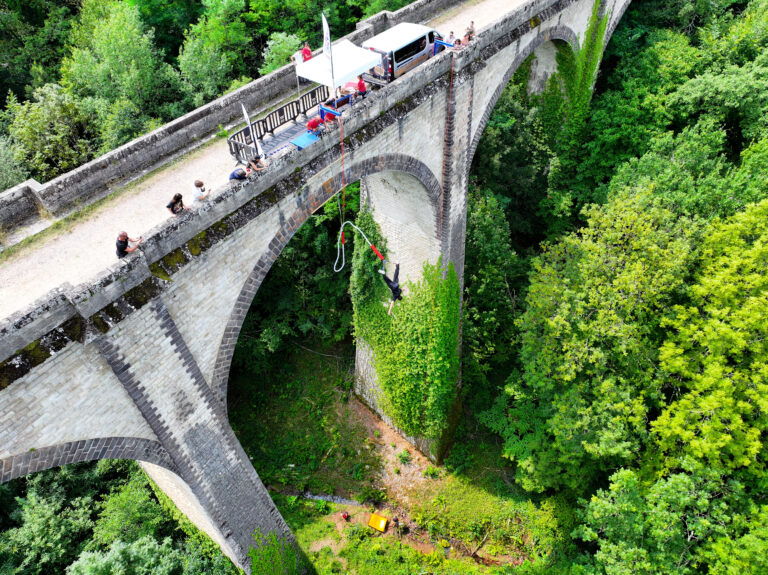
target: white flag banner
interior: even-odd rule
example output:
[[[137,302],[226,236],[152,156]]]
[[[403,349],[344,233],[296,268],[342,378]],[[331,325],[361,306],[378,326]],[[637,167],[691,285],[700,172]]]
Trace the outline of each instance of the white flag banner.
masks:
[[[257,149],[259,156],[263,158],[263,152],[259,142],[256,137],[255,132],[252,125],[250,121],[249,115],[244,105],[241,104],[242,111],[246,122],[246,126],[248,127],[253,143]]]
[[[329,63],[332,81],[334,76],[333,62],[332,51],[332,46],[330,30],[325,15],[321,13],[322,19],[324,40],[323,45],[323,52]]]

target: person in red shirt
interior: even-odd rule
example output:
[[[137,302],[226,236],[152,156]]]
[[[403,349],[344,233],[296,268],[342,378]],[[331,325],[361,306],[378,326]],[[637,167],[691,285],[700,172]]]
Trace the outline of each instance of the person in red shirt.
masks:
[[[306,41],[302,50],[302,56],[305,62],[310,60],[312,57],[312,52],[307,42]]]
[[[306,125],[308,130],[317,135],[320,133],[323,122],[319,117],[313,117],[308,121]]]
[[[357,91],[359,95],[364,95],[367,91],[367,87],[365,82],[363,79],[362,75],[358,75]]]

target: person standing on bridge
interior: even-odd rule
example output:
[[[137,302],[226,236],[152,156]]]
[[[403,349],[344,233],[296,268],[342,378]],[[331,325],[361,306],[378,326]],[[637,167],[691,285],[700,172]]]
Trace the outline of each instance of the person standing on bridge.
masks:
[[[305,62],[309,61],[312,57],[312,51],[309,45],[306,41],[302,49],[302,53],[303,61]]]
[[[116,242],[116,254],[119,259],[121,259],[130,253],[134,252],[143,241],[143,237],[135,238],[129,238],[127,232],[121,231],[118,236]]]
[[[377,270],[384,276],[383,279],[392,293],[392,300],[387,311],[390,316],[394,305],[397,300],[402,300],[402,290],[399,285],[399,262],[396,262],[395,272],[393,278],[391,279],[387,277],[386,272],[384,268]],[[386,260],[384,260],[384,265],[386,265]]]

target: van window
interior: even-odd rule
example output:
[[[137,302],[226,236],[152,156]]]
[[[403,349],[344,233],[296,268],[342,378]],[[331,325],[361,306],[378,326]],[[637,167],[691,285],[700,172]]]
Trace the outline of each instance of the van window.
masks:
[[[397,63],[401,63],[421,52],[426,48],[426,41],[424,37],[422,37],[394,52],[394,58]]]
[[[429,32],[428,36],[428,40],[430,44],[433,44],[434,42],[434,32]]]

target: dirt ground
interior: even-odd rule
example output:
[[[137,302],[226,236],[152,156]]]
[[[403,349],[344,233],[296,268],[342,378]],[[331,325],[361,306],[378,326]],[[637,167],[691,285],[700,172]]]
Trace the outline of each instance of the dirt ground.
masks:
[[[176,192],[181,193],[190,199],[195,178],[203,180],[208,188],[216,189],[226,185],[229,172],[234,168],[225,140],[217,139],[211,143],[185,156],[180,160],[153,173],[139,182],[131,185],[84,220],[76,223],[70,229],[40,242],[0,263],[0,319],[23,308],[65,282],[75,285],[85,282],[115,262],[115,240],[118,232],[125,229],[131,237],[143,235],[170,216],[165,206]],[[523,2],[523,0],[470,0],[445,12],[427,23],[447,35],[452,29],[459,38],[473,19],[477,32]]]

